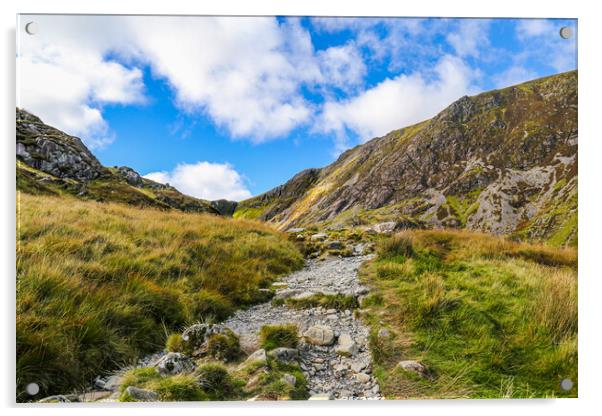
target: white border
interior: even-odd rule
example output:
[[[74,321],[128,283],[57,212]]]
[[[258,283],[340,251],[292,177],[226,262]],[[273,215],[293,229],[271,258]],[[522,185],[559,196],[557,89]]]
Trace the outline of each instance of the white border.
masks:
[[[14,126],[15,90],[15,25],[17,13],[92,13],[115,14],[190,14],[371,16],[514,17],[570,17],[579,19],[579,105],[580,150],[579,228],[580,232],[579,268],[579,400],[496,400],[397,402],[379,403],[356,402],[352,403],[331,402],[325,403],[222,403],[193,406],[187,404],[153,407],[128,407],[117,409],[102,407],[85,407],[85,413],[106,415],[106,413],[160,415],[170,412],[181,414],[212,414],[305,415],[316,412],[341,413],[351,415],[378,412],[395,414],[406,413],[458,415],[499,415],[531,413],[551,415],[590,414],[601,408],[599,386],[602,373],[600,347],[600,327],[602,286],[599,265],[602,230],[599,209],[602,205],[600,196],[602,157],[600,132],[602,128],[601,112],[600,63],[601,15],[595,10],[596,2],[559,1],[553,0],[538,3],[521,0],[507,0],[494,2],[462,0],[426,0],[403,2],[379,0],[324,0],[320,1],[284,0],[225,0],[208,2],[177,0],[147,0],[143,1],[103,0],[72,1],[66,0],[5,0],[0,3],[3,47],[2,83],[4,95],[0,102],[3,132],[0,188],[2,197],[2,231],[1,263],[4,268],[2,297],[3,331],[0,346],[3,363],[0,378],[0,391],[3,406],[10,408],[5,414],[39,414],[56,415],[84,413],[84,408],[48,408],[14,407],[14,308],[15,180],[14,176],[15,134]]]

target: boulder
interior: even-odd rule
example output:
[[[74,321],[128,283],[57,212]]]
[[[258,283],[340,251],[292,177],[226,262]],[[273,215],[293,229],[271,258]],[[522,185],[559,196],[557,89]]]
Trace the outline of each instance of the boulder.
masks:
[[[291,228],[286,231],[289,233],[291,233],[296,234],[301,233],[305,231],[305,228],[301,228],[297,227],[299,228]]]
[[[281,380],[285,383],[292,387],[293,387],[296,385],[297,381],[296,377],[290,374],[286,373],[282,376]]]
[[[398,224],[394,221],[389,221],[391,222],[386,222],[375,224],[372,228],[376,233],[383,234],[390,234],[394,232]]]
[[[267,362],[267,355],[265,349],[259,349],[254,352],[250,355],[248,356],[244,363],[248,364],[256,362]]]
[[[44,398],[38,401],[38,403],[66,403],[76,402],[80,401],[78,395],[72,394],[68,394],[66,395],[55,395]]]
[[[189,373],[193,371],[196,367],[192,359],[180,353],[175,352],[171,352],[166,354],[154,363],[153,366],[157,368],[158,372],[163,375],[173,375],[183,373]]]
[[[228,335],[231,329],[219,324],[214,324],[198,323],[187,328],[182,334],[183,340],[189,344],[195,351],[203,349],[211,335],[216,334],[221,334]]]
[[[136,187],[140,187],[143,185],[143,181],[140,175],[136,171],[129,167],[125,166],[117,167],[117,171],[120,176],[125,179],[127,183],[131,185]]]
[[[334,241],[330,241],[326,242],[327,248],[330,249],[335,250],[339,250],[343,248],[343,244],[340,241],[336,240],[332,240]]]
[[[348,333],[343,333],[339,336],[337,345],[335,349],[335,352],[340,355],[348,357],[355,355],[359,352],[359,347]]]
[[[136,401],[149,402],[157,401],[159,396],[156,392],[149,390],[139,388],[132,386],[126,388],[124,393],[132,399]]]
[[[117,374],[109,377],[105,379],[99,378],[95,379],[95,385],[100,388],[109,391],[116,391],[120,387],[122,383],[122,379],[121,375]]]
[[[354,375],[355,379],[362,383],[368,383],[371,379],[370,375],[366,374],[367,373],[359,372],[361,373],[357,373]]]
[[[297,349],[291,348],[279,347],[269,351],[268,356],[280,362],[287,363],[293,362],[297,360],[299,356],[299,353]]]
[[[318,234],[314,234],[310,237],[311,241],[322,241],[327,239],[328,237],[329,236],[325,233],[316,233]]]
[[[413,360],[405,360],[399,362],[396,366],[406,371],[414,373],[424,378],[428,378],[428,371],[427,367],[423,364],[417,361]]]
[[[325,346],[332,345],[335,339],[334,332],[330,327],[323,325],[316,325],[309,328],[303,335],[306,341],[311,344],[316,345]]]

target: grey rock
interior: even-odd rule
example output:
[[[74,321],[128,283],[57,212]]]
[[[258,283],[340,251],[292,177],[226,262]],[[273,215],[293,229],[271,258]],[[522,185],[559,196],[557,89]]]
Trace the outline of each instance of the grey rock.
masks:
[[[397,224],[394,220],[389,222],[385,222],[374,225],[372,228],[376,233],[383,234],[390,234],[394,232],[392,231],[395,231]]]
[[[296,385],[297,381],[296,377],[290,374],[286,373],[285,373],[281,379],[284,382],[289,385],[293,387]]]
[[[156,392],[150,390],[138,388],[133,386],[126,387],[125,393],[133,399],[137,401],[146,402],[152,402],[157,401],[159,396]]]
[[[322,241],[327,239],[328,237],[329,236],[325,233],[318,233],[311,235],[310,239],[312,240],[310,241]]]
[[[371,379],[370,375],[369,375],[365,373],[356,373],[354,376],[356,380],[357,380],[362,383],[368,383]]]
[[[339,241],[335,240],[334,241],[330,241],[326,242],[326,245],[328,249],[339,250],[343,248],[343,244]]]
[[[400,362],[396,365],[400,368],[406,371],[414,373],[424,378],[428,378],[428,371],[427,367],[423,364],[417,361],[413,360],[405,360]]]
[[[298,227],[296,228],[291,228],[286,231],[289,233],[296,234],[301,233],[305,231],[305,228],[302,228]]]
[[[254,352],[250,355],[249,355],[245,361],[245,364],[248,364],[256,362],[267,362],[267,355],[265,349],[259,349]]]
[[[311,344],[316,345],[320,345],[325,346],[332,345],[334,341],[334,334],[333,330],[329,327],[324,325],[316,325],[309,328],[303,335],[306,341]]]
[[[193,371],[196,367],[192,359],[188,357],[183,354],[175,352],[170,352],[165,355],[155,362],[153,366],[156,367],[158,372],[163,375],[174,375],[184,373],[189,373]]]
[[[335,351],[337,354],[349,357],[356,355],[359,351],[359,347],[357,344],[348,333],[342,333],[338,339],[338,343],[335,348]]]
[[[279,347],[268,352],[268,356],[278,361],[286,363],[293,362],[298,360],[299,354],[299,350],[291,348]]]
[[[117,167],[117,173],[121,176],[131,185],[136,187],[140,187],[144,184],[142,178],[136,171],[129,167],[125,166]]]
[[[55,395],[46,397],[38,401],[38,403],[68,403],[80,401],[78,395],[72,394],[67,394],[65,395]]]

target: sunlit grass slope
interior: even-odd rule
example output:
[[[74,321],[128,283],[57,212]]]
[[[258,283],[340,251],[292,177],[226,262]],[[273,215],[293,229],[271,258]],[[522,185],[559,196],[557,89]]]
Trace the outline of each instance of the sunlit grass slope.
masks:
[[[42,387],[42,394],[64,393],[79,385],[86,385],[100,372],[128,362],[140,354],[163,349],[166,333],[198,320],[223,319],[236,308],[266,300],[270,292],[265,290],[276,277],[302,267],[303,258],[293,244],[271,227],[257,222],[227,219],[213,215],[172,212],[135,208],[117,204],[88,202],[69,197],[37,196],[20,193],[18,201],[17,282],[17,379],[19,392],[26,383],[35,382]]]
[[[387,398],[466,397],[577,397],[577,251],[573,249],[560,249],[537,245],[515,243],[495,236],[458,231],[418,231],[396,235],[380,244],[377,258],[363,269],[363,277],[375,290],[363,303],[366,318],[372,327],[371,346],[375,361],[375,372]],[[400,360],[419,360],[431,370],[432,379],[424,379],[397,367]],[[559,385],[566,377],[576,384],[571,391],[563,391]],[[388,328],[391,335],[377,334],[380,328]]]

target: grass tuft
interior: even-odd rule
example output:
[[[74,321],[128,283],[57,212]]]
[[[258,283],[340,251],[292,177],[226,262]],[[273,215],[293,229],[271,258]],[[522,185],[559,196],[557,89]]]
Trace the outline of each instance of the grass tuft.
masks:
[[[299,341],[297,325],[292,324],[287,325],[264,325],[260,331],[260,346],[266,350],[270,350],[281,347],[292,348],[296,348]]]

